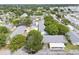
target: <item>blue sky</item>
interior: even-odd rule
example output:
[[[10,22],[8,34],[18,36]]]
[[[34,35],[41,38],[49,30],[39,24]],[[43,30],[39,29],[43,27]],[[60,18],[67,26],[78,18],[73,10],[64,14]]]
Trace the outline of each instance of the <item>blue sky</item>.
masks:
[[[79,2],[79,0],[0,0],[0,4],[78,4]]]

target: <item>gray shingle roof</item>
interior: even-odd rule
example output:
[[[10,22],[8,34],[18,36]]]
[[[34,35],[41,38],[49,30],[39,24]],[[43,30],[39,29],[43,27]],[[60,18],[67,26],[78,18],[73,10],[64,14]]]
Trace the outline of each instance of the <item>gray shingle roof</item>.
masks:
[[[44,32],[44,34],[49,34],[43,29],[45,29],[44,20],[45,19],[41,19],[39,22],[39,24],[38,28],[40,32]]]
[[[44,28],[45,28],[44,24],[44,20],[40,20],[39,23],[39,31],[44,32]]]
[[[69,32],[68,34],[70,37],[71,42],[74,43],[79,42],[79,35],[75,32],[71,31],[73,32]]]
[[[47,35],[43,36],[43,42],[46,43],[66,43],[67,42],[64,36],[62,35]]]
[[[14,30],[10,36],[11,37],[13,37],[19,34],[20,34],[24,33],[27,28],[25,27],[27,26],[18,26],[15,31]]]

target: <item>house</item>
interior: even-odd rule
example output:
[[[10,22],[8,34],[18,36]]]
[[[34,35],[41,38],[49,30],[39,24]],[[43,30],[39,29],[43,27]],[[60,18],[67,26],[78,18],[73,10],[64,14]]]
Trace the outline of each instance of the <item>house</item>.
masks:
[[[32,21],[31,28],[37,30],[38,30],[39,22],[41,18],[41,16],[31,16]]]
[[[37,23],[39,23],[38,27],[39,31],[43,34],[45,33],[44,30],[45,26],[44,25],[44,20],[41,20]]]
[[[14,27],[15,28],[17,27],[12,24],[8,23],[9,24],[5,24],[1,25],[4,26],[10,30],[11,31],[13,31]]]
[[[44,21],[43,17],[40,21],[39,19],[38,26],[38,30],[42,33],[40,34],[44,35],[48,33],[44,30],[45,28]]]
[[[44,25],[44,18],[41,16],[31,16],[32,20],[32,26],[31,24],[32,29],[39,30],[40,31],[42,35],[47,34],[44,30],[45,26]]]
[[[22,17],[27,17],[28,16],[27,13],[24,13],[19,17],[24,18]]]
[[[35,30],[38,30],[38,22],[34,22],[36,21],[32,19],[32,21],[31,28]]]
[[[75,18],[70,16],[70,15],[65,16],[66,20],[67,19],[76,26],[79,26],[79,20]]]
[[[20,34],[24,35],[24,32],[25,34],[27,30],[26,26],[20,26],[18,27],[14,30],[10,36],[12,38],[17,35]]]
[[[71,42],[73,45],[79,45],[79,34],[73,31],[69,32],[66,34],[69,35]]]
[[[73,31],[75,28],[71,25],[68,24],[67,26],[69,29],[69,30]]]
[[[6,15],[7,19],[9,19],[9,20],[16,17],[16,14],[13,12],[7,12]]]
[[[52,49],[52,48],[56,50],[58,49],[59,50],[63,50],[65,46],[64,44],[67,43],[67,42],[64,36],[62,35],[44,35],[43,38],[43,42],[46,46],[47,44],[49,48]]]
[[[7,21],[5,13],[4,15],[0,15],[0,21],[6,22]]]

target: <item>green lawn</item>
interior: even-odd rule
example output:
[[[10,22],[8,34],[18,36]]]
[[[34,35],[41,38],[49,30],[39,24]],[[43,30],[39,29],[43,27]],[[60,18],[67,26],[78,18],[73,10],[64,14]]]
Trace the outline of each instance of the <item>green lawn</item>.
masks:
[[[65,51],[75,50],[79,50],[79,45],[75,45],[68,43],[67,42],[65,49]]]

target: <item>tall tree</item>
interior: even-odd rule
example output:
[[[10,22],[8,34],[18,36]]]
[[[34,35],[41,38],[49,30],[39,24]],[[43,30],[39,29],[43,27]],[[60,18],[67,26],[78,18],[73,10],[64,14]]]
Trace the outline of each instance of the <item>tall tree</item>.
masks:
[[[9,29],[4,26],[0,26],[0,33],[9,33]]]
[[[65,35],[65,32],[66,34],[69,30],[69,28],[64,25],[60,24],[58,24],[59,34],[64,35]]]
[[[23,24],[27,26],[30,26],[32,22],[33,21],[29,18],[31,17],[26,17],[21,20],[21,24]]]
[[[26,41],[26,37],[20,34],[18,35],[17,35],[14,37],[12,39],[9,47],[11,50],[13,52],[19,49],[24,46]]]
[[[54,24],[50,24],[52,25],[49,25],[45,27],[45,31],[49,32],[48,33],[48,34],[53,35],[57,35],[59,31],[57,26]]]
[[[0,34],[0,48],[4,47],[6,44],[6,35],[4,34]]]
[[[40,32],[36,30],[33,30],[29,32],[27,36],[27,41],[26,42],[25,49],[29,50],[28,51],[28,53],[35,53],[41,49],[42,47],[42,40],[43,38]]]

